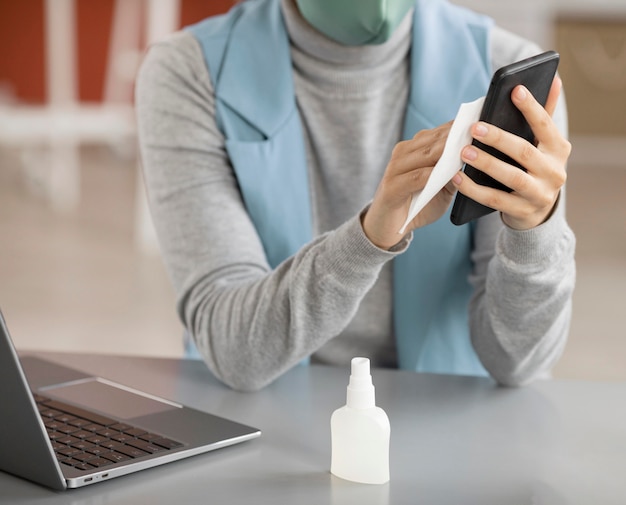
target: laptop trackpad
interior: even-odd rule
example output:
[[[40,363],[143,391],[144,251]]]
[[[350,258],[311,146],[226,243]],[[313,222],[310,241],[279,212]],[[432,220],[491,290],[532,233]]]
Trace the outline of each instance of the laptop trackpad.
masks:
[[[144,393],[114,383],[100,378],[91,378],[87,380],[74,383],[42,388],[41,391],[50,396],[94,410],[114,418],[128,419],[179,408],[177,404],[162,401],[148,396]]]

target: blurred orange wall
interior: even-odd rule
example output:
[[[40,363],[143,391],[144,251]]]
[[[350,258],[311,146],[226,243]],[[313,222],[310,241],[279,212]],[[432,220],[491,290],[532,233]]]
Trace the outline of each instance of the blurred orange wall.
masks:
[[[44,21],[44,0],[0,0],[0,86],[7,86],[19,101],[42,104],[45,100]],[[102,97],[110,30],[113,13],[114,0],[76,0],[79,88],[79,97],[81,101],[99,101]],[[234,2],[233,0],[181,0],[181,26],[185,26],[209,16],[226,11]]]

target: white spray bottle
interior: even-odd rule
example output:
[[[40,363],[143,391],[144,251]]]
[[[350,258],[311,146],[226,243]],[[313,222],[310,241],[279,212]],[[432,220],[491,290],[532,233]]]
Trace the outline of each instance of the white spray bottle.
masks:
[[[370,364],[369,359],[361,357],[352,358],[350,380],[347,390],[347,400],[346,405],[336,410],[331,416],[331,436],[332,442],[331,473],[338,477],[355,482],[374,484],[382,484],[389,481],[389,457],[390,423],[385,411],[375,405],[375,391],[370,373]]]

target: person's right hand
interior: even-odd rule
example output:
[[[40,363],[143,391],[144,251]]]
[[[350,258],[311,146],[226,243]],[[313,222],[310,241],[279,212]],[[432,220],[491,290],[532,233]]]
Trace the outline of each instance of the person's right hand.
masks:
[[[385,172],[377,190],[371,205],[362,219],[363,229],[370,242],[383,249],[390,249],[404,238],[399,232],[407,217],[413,194],[423,189],[435,165],[441,156],[452,125],[451,121],[433,129],[420,131],[410,140],[400,142],[395,146]],[[451,181],[421,210],[406,229],[406,233],[436,221],[444,214],[451,202],[456,190]]]

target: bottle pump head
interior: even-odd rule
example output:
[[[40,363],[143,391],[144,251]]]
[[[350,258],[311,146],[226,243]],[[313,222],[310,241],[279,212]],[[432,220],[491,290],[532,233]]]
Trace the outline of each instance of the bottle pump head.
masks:
[[[368,358],[360,357],[356,357],[351,360],[351,372],[349,384],[347,388],[347,406],[356,409],[363,409],[375,407],[375,389],[372,382],[372,378],[370,372],[370,362]]]

